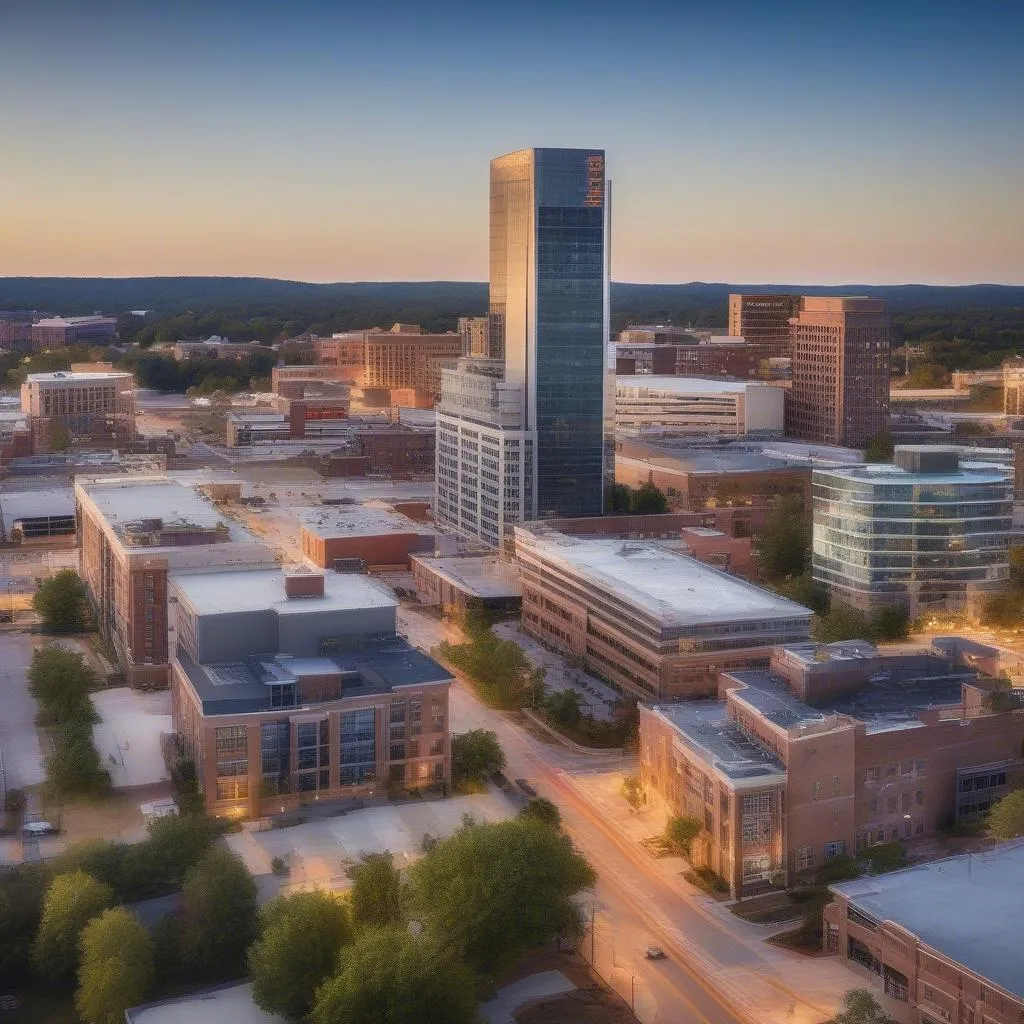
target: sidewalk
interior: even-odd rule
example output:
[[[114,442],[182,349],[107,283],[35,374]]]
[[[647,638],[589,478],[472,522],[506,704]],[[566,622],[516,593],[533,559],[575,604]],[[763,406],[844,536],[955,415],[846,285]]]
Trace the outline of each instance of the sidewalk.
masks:
[[[487,1024],[515,1024],[515,1014],[518,1009],[529,1003],[574,991],[577,987],[560,971],[546,971],[522,979],[501,988],[492,1000],[480,1006],[480,1012]]]

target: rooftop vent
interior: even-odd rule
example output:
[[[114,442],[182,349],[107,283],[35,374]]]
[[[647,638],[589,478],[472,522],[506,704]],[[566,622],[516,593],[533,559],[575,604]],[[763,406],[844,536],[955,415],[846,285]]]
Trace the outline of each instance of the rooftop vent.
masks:
[[[285,594],[288,599],[315,597],[324,597],[324,574],[298,571],[285,572]]]

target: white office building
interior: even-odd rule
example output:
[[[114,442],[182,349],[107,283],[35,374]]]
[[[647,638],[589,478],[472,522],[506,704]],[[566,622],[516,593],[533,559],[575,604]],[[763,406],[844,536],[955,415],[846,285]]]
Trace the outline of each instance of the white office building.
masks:
[[[616,380],[615,424],[617,429],[664,428],[678,433],[726,435],[736,437],[752,433],[781,434],[784,427],[784,389],[780,386],[757,382],[650,375],[619,375]]]
[[[493,547],[501,547],[510,535],[512,525],[536,517],[536,491],[535,432],[524,429],[523,386],[502,379],[503,365],[501,360],[462,358],[456,370],[442,370],[442,393],[436,416],[437,441],[435,459],[435,519],[463,535],[476,538]]]

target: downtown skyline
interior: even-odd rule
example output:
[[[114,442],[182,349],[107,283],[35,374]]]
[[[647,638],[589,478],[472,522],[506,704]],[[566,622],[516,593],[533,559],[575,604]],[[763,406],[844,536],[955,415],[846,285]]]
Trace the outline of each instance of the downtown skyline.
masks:
[[[132,4],[100,2],[89,7],[46,1],[0,14],[0,88],[10,100],[0,114],[8,155],[0,166],[0,276],[252,275],[302,280],[484,280],[487,275],[487,160],[529,146],[603,147],[614,186],[612,276],[617,281],[800,281],[806,283],[1024,283],[1024,212],[1018,194],[1024,147],[1018,108],[1024,74],[1013,52],[1024,15],[997,2],[951,12],[911,3],[823,12],[807,4],[732,6],[728,15],[683,4],[643,3],[621,11],[593,4],[439,5],[387,4],[368,10],[345,4]]]

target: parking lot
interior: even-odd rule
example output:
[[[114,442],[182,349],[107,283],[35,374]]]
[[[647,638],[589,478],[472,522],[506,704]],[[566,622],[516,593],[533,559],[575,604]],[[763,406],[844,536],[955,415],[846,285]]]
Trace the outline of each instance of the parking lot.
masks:
[[[244,831],[226,836],[225,841],[244,861],[252,874],[259,878],[262,898],[268,898],[281,887],[319,886],[340,889],[349,887],[345,866],[357,861],[362,853],[391,851],[398,867],[406,867],[421,856],[424,836],[446,837],[458,828],[467,813],[480,821],[496,821],[515,815],[523,802],[493,787],[487,793],[454,797],[446,800],[418,801],[369,807],[335,817],[310,821],[300,825],[264,831]],[[288,864],[289,874],[281,880],[271,874],[271,860],[278,856]]]
[[[34,723],[35,703],[28,691],[27,672],[33,651],[33,636],[23,633],[0,633],[0,753],[2,757],[7,789],[24,788],[40,783],[44,780],[43,756],[37,731]]]

